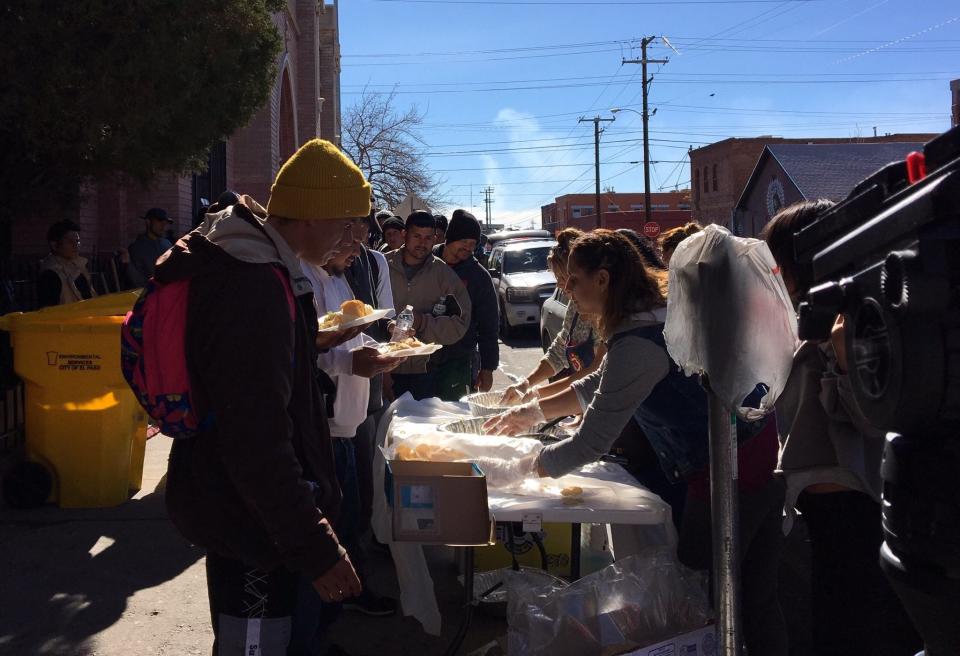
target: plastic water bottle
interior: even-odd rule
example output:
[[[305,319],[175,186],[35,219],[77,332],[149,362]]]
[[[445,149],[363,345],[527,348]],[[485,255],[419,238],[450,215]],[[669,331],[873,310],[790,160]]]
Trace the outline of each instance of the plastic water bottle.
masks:
[[[413,306],[407,305],[403,311],[398,315],[394,332],[390,341],[399,341],[406,338],[408,332],[412,330],[414,322]]]

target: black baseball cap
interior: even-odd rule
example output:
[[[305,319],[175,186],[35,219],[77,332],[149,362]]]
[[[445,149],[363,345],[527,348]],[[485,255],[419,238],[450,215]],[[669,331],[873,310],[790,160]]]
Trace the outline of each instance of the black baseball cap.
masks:
[[[146,220],[156,219],[165,221],[169,223],[173,223],[173,221],[165,210],[161,208],[150,208],[145,214],[143,218]]]

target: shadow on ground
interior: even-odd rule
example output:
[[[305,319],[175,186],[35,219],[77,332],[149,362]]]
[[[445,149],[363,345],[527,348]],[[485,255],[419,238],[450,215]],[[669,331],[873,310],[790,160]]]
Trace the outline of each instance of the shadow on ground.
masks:
[[[153,587],[176,577],[203,556],[203,552],[180,537],[166,515],[162,489],[115,508],[76,510],[66,510],[50,507],[24,512],[0,509],[0,633],[0,654],[39,654],[82,656],[95,653],[94,636],[117,622],[124,615],[130,596],[139,590]]]

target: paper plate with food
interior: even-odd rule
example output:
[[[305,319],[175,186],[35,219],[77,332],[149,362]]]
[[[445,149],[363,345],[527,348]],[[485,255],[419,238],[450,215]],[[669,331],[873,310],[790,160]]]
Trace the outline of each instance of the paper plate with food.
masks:
[[[426,344],[413,337],[410,337],[396,341],[392,341],[378,346],[378,350],[381,354],[395,357],[411,357],[429,355],[441,349],[443,345],[437,344]]]
[[[334,332],[367,325],[379,320],[392,317],[396,312],[392,309],[375,309],[359,300],[351,300],[343,302],[339,310],[326,313],[319,321],[319,331],[324,332]]]

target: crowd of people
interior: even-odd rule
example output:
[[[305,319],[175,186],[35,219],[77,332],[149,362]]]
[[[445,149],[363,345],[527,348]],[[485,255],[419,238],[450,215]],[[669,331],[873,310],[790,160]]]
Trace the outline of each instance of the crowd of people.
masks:
[[[381,616],[396,612],[396,602],[368,589],[365,573],[374,485],[372,470],[377,425],[388,401],[408,392],[418,399],[458,400],[469,391],[489,391],[499,362],[497,301],[490,275],[474,256],[482,233],[476,217],[460,209],[447,218],[416,210],[404,218],[372,210],[370,187],[359,169],[331,143],[314,140],[301,147],[280,169],[265,208],[248,196],[230,197],[173,246],[159,240],[165,216],[147,213],[147,232],[130,248],[130,266],[163,284],[190,279],[186,357],[199,415],[215,418],[192,438],[175,440],[170,457],[166,496],[170,517],[185,537],[208,550],[206,568],[217,654],[246,654],[253,639],[263,655],[344,653],[323,643],[326,631],[343,607]],[[560,231],[548,263],[570,301],[561,330],[533,372],[501,393],[509,410],[486,421],[488,433],[511,435],[529,432],[552,418],[578,416],[572,436],[545,447],[530,467],[530,476],[559,477],[614,452],[625,456],[627,471],[671,505],[681,561],[701,571],[712,568],[707,400],[698,382],[680,372],[664,345],[669,261],[676,247],[701,228],[693,223],[663,234],[658,244],[630,230]],[[849,391],[841,319],[830,342],[801,344],[774,416],[737,424],[743,634],[749,655],[786,656],[789,652],[786,624],[777,599],[782,540],[800,512],[807,523],[812,551],[812,611],[816,654],[914,654],[922,644],[877,565],[881,539],[879,465],[883,438],[863,420]],[[375,308],[413,309],[412,336],[444,347],[431,357],[396,358],[375,348],[398,332],[396,321],[380,321],[361,328],[318,333],[318,317],[355,298]],[[809,291],[811,271],[793,257],[792,235],[828,206],[819,201],[787,207],[772,218],[764,235],[795,304]],[[50,276],[57,276],[59,303],[87,296],[75,225],[51,230]]]

